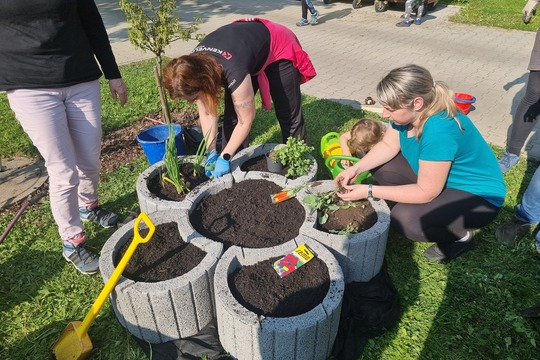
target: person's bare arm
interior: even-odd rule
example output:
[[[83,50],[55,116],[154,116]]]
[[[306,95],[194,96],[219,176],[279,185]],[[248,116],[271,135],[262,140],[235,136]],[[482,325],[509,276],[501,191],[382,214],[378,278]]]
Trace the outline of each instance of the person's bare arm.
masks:
[[[232,94],[232,99],[234,106],[234,108],[238,118],[238,122],[230,138],[222,152],[233,156],[244,141],[248,137],[256,112],[254,94],[254,90],[251,81],[251,76],[248,74],[237,89]]]
[[[446,183],[452,162],[450,161],[421,161],[419,163],[418,179],[416,184],[401,185],[395,186],[385,186],[373,185],[372,193],[374,197],[401,203],[420,204],[431,202],[435,198],[442,192]],[[346,201],[362,199],[368,197],[368,185],[344,185],[344,192],[338,195]]]

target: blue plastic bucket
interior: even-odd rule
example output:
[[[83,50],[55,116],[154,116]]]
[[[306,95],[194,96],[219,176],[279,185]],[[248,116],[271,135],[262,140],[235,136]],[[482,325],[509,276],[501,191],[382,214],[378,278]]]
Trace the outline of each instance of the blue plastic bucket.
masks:
[[[151,165],[162,160],[165,154],[165,142],[168,138],[169,134],[169,125],[158,125],[147,129],[141,132],[136,138],[141,145],[149,162]],[[185,155],[184,147],[183,132],[182,126],[173,123],[173,129],[175,134],[175,138],[177,153],[177,155]]]

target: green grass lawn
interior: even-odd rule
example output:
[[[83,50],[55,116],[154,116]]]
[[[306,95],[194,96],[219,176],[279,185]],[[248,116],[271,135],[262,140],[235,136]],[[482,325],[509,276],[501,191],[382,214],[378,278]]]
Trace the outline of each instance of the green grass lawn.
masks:
[[[390,275],[398,291],[401,304],[402,316],[398,324],[381,336],[370,340],[362,359],[536,359],[540,357],[538,346],[539,320],[521,317],[521,308],[540,303],[540,256],[535,253],[532,233],[510,247],[499,245],[493,235],[496,227],[511,218],[514,210],[538,164],[533,162],[522,161],[505,176],[508,192],[502,211],[494,223],[480,231],[476,248],[447,265],[433,264],[423,258],[422,253],[428,245],[411,242],[394,233],[390,234],[386,256]],[[101,276],[83,276],[62,258],[60,242],[46,196],[38,205],[28,208],[0,247],[0,359],[51,359],[50,347],[70,321],[82,320],[104,285]],[[111,131],[157,109],[159,103],[149,61],[125,66],[122,71],[130,89],[130,102],[123,108],[111,103],[107,88],[103,86],[103,126],[105,131]],[[89,330],[94,348],[90,359],[145,359],[144,354],[130,336],[118,323],[108,301]],[[319,139],[328,131],[346,131],[359,118],[376,115],[326,100],[304,96],[304,108],[310,145],[319,148]],[[538,17],[528,26],[522,25],[520,13],[525,1],[473,0],[445,2],[463,5],[462,11],[453,20],[484,25],[533,30],[540,24]],[[149,165],[143,157],[110,173],[102,173],[100,187],[101,199],[104,205],[124,217],[138,206],[134,185],[138,175]],[[38,155],[11,113],[4,94],[0,94],[0,157],[18,154]],[[273,112],[261,110],[260,105],[251,135],[252,143],[279,142],[280,132]],[[98,252],[114,231],[91,225],[86,228],[92,247]],[[0,214],[0,231],[6,228],[18,209],[12,209]],[[319,165],[318,178],[330,178],[317,150],[315,156]],[[494,153],[499,154],[503,149],[493,146]],[[186,103],[178,103],[176,108],[182,108]]]
[[[460,12],[449,20],[467,24],[498,27],[507,29],[511,29],[531,31],[536,31],[540,25],[540,16],[534,17],[531,22],[527,25],[522,22],[521,15],[522,10],[526,3],[526,0],[442,0],[440,4],[447,3],[445,4],[457,5],[461,7]]]

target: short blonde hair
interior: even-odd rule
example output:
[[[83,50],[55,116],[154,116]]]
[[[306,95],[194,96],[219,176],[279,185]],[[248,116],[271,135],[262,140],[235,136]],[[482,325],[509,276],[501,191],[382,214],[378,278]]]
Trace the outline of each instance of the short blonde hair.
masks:
[[[384,134],[385,129],[384,125],[380,122],[372,119],[365,118],[358,121],[352,128],[350,132],[351,136],[350,145],[354,147],[355,151],[360,155],[364,155],[371,150],[372,147],[377,143],[381,141]]]

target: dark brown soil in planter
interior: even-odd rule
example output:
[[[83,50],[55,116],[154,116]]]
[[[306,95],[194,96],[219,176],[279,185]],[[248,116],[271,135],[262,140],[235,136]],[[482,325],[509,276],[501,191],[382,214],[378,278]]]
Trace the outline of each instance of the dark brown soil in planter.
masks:
[[[283,190],[276,184],[266,180],[246,180],[235,184],[231,188],[223,190],[214,195],[207,196],[198,203],[190,216],[190,222],[199,233],[208,238],[224,243],[225,249],[233,245],[250,248],[259,248],[270,247],[282,244],[298,236],[300,228],[305,219],[305,212],[298,200],[294,198],[277,204],[272,204],[270,195]]]
[[[148,188],[151,193],[164,200],[179,201],[184,199],[188,192],[182,194],[178,193],[175,186],[168,182],[161,180],[160,175],[147,180]],[[194,164],[190,163],[181,163],[179,166],[180,173],[183,177],[185,181],[185,185],[191,190],[197,186],[209,180],[204,173],[196,177],[193,173]]]
[[[317,223],[317,229],[329,233],[333,233],[348,229],[356,229],[352,233],[362,232],[370,228],[377,223],[378,218],[376,212],[371,203],[367,200],[360,200],[355,207],[341,208],[334,212],[329,211],[328,221],[324,224]]]
[[[275,317],[289,317],[302,314],[314,308],[322,302],[328,292],[330,281],[328,269],[324,262],[316,257],[282,279],[273,268],[273,263],[281,257],[276,257],[253,265],[243,266],[229,274],[228,283],[233,295],[239,303],[249,310],[259,315]]]
[[[267,160],[266,159],[265,155],[264,155],[253,157],[241,164],[240,169],[245,172],[250,171],[257,171],[268,172]],[[284,176],[287,174],[289,166],[286,167],[282,167],[284,168],[279,172],[279,174]]]
[[[196,265],[200,263],[207,253],[194,245],[184,242],[179,233],[178,228],[176,223],[171,222],[157,225],[155,232],[152,237],[147,243],[139,244],[123,273],[123,276],[134,281],[147,282],[159,282],[179,277],[192,270]],[[127,241],[118,252],[114,261],[116,267],[132,241]],[[148,233],[148,229],[144,229],[139,232],[143,238]]]

